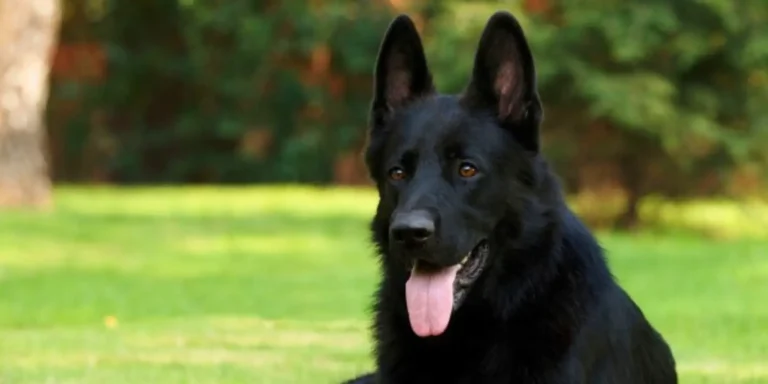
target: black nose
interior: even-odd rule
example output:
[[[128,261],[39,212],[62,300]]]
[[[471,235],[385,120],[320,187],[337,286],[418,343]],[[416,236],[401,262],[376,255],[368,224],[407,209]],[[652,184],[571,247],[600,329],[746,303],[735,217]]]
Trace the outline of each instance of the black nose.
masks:
[[[409,212],[396,214],[393,219],[390,226],[390,238],[394,241],[400,243],[405,243],[409,245],[421,245],[427,242],[434,234],[435,226],[434,222],[428,212],[420,210]]]

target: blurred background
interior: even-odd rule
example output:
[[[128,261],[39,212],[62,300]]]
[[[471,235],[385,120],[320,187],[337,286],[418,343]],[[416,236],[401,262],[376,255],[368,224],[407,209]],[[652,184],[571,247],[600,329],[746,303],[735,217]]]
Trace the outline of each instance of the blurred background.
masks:
[[[377,200],[362,163],[374,60],[384,31],[396,13],[407,13],[417,21],[440,92],[460,92],[467,82],[477,41],[487,19],[499,8],[513,12],[523,24],[536,59],[541,94],[545,104],[544,150],[559,174],[573,207],[599,235],[617,277],[673,346],[683,383],[768,383],[768,189],[768,2],[721,0],[519,0],[515,1],[331,0],[34,0],[0,0],[0,383],[332,383],[372,368],[368,307],[377,281],[377,264],[366,227]]]

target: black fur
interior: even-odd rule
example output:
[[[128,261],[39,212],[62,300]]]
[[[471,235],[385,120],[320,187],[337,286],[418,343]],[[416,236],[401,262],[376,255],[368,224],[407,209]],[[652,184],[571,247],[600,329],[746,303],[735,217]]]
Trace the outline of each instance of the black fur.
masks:
[[[675,364],[670,348],[611,274],[597,240],[565,204],[557,182],[540,153],[539,128],[543,113],[537,89],[534,61],[521,27],[512,15],[500,11],[491,17],[479,42],[470,84],[462,95],[450,96],[436,94],[418,33],[408,16],[400,16],[391,23],[381,46],[375,73],[375,90],[366,163],[381,197],[371,228],[379,254],[383,276],[375,305],[376,372],[353,380],[348,383],[560,383],[677,384]],[[483,239],[490,252],[483,271],[451,316],[448,328],[439,336],[419,338],[410,326],[404,297],[409,265],[417,258],[441,267],[455,264]],[[434,234],[417,248],[391,241],[390,228],[394,216],[417,211],[427,213],[434,221]],[[458,169],[468,162],[479,171],[472,177],[460,177]],[[388,177],[394,166],[402,170],[402,179]]]

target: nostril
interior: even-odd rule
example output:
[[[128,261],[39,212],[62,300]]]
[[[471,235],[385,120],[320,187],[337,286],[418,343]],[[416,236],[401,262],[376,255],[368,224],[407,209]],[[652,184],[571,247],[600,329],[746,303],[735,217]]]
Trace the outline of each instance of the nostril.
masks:
[[[403,243],[419,244],[424,243],[434,234],[434,222],[426,211],[413,211],[408,213],[402,213],[395,216],[390,228],[390,235],[392,240],[396,242]]]
[[[391,232],[391,236],[394,241],[399,242],[403,242],[405,239],[405,234],[403,230],[399,229],[392,229]]]
[[[425,241],[430,237],[432,233],[429,229],[425,228],[413,228],[412,231],[411,238],[415,241]]]
[[[403,228],[392,228],[391,235],[394,241],[398,242],[415,243],[422,243],[427,241],[431,237],[433,233],[432,229],[424,227],[407,227]]]

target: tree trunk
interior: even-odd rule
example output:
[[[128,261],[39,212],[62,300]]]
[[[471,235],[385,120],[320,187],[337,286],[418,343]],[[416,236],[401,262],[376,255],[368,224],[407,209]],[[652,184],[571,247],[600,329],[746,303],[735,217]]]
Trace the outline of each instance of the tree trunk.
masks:
[[[639,208],[640,201],[643,196],[642,183],[643,178],[642,169],[639,158],[630,153],[624,155],[619,159],[619,163],[623,188],[627,196],[626,204],[623,212],[618,219],[615,225],[615,229],[626,230],[634,230],[640,225]]]
[[[46,137],[45,132],[44,113],[48,95],[48,77],[53,50],[58,39],[61,7],[59,0],[0,0],[0,207],[49,206],[51,199],[51,185],[44,147]]]
[[[640,195],[634,191],[627,191],[627,200],[624,211],[618,219],[615,225],[616,229],[625,230],[634,230],[640,225],[639,209]]]

